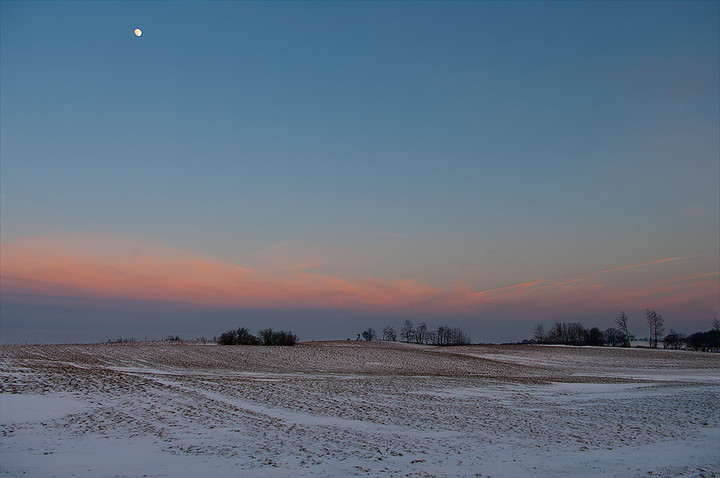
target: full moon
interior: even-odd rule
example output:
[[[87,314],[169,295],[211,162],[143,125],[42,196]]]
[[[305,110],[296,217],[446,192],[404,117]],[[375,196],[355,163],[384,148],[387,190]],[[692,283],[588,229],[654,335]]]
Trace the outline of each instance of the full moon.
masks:
[[[140,37],[142,34],[143,33],[141,29],[137,28],[135,29],[134,30],[134,34],[138,37]]]

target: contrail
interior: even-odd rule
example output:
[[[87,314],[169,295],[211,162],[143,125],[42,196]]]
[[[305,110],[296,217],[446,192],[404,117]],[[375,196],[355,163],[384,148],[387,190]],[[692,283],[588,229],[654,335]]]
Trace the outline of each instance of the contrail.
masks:
[[[622,270],[640,267],[662,263],[693,258],[701,256],[698,254],[686,256],[673,257],[647,262],[624,266],[598,271],[588,273],[579,275],[574,277],[599,274]]]
[[[581,281],[588,277],[611,272],[641,267],[657,264],[699,257],[699,253],[694,255],[674,257],[667,258],[646,262],[623,266],[597,271],[560,277],[553,279],[541,279],[514,284],[497,288],[483,290],[474,292],[473,295],[477,296],[509,290],[522,288],[533,289],[565,285],[572,283]]]

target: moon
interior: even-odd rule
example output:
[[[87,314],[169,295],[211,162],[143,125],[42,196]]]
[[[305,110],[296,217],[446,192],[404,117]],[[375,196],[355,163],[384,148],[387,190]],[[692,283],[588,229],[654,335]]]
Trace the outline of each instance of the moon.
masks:
[[[143,33],[141,29],[137,28],[134,29],[134,34],[138,37],[140,37]]]

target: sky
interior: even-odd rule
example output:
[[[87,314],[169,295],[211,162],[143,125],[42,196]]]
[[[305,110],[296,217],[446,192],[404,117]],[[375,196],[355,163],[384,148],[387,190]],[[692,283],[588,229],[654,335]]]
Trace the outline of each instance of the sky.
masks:
[[[685,333],[708,329],[720,312],[720,2],[698,2],[81,2],[1,1],[0,14],[0,341],[4,343],[87,342],[119,337],[212,336],[239,326],[292,329],[303,340],[355,338],[365,328],[399,327],[404,320],[461,327],[477,342],[513,341],[531,337],[534,324],[572,321],[606,329],[621,310],[629,314],[631,332],[645,337],[645,309],[658,310],[669,328]]]

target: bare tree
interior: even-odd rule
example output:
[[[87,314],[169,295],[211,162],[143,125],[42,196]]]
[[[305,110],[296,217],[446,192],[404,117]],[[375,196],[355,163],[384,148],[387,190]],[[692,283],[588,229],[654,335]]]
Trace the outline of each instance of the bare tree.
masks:
[[[467,345],[471,343],[471,337],[465,333],[462,329],[458,328],[452,328],[450,336],[451,336],[451,345]]]
[[[569,345],[584,345],[587,341],[587,332],[585,328],[580,323],[577,322],[573,323],[569,323],[567,326],[567,336]]]
[[[362,337],[365,341],[371,341],[375,339],[376,338],[376,334],[375,330],[371,327],[368,328],[368,329],[361,333]]]
[[[658,345],[652,340],[655,335],[655,330],[656,318],[657,314],[654,310],[646,309],[646,323],[648,327],[648,331],[649,333],[648,337],[649,341],[649,347],[654,348]]]
[[[546,339],[545,331],[544,330],[544,326],[542,323],[538,323],[535,327],[533,333],[533,338],[536,343],[541,343],[539,344],[545,343]]]
[[[551,344],[568,344],[567,333],[567,323],[556,322],[550,330],[546,336],[546,341]]]
[[[396,341],[397,337],[395,330],[392,326],[388,326],[384,328],[383,333],[383,340],[386,341]]]
[[[426,332],[426,343],[429,344],[438,345],[438,339],[437,332],[433,330],[430,330]]]
[[[614,347],[622,345],[624,342],[623,336],[621,331],[612,327],[605,330],[604,335],[605,343]]]
[[[449,344],[450,340],[450,328],[446,325],[441,325],[436,328],[435,335],[435,344],[441,346]]]
[[[424,344],[426,340],[427,330],[427,326],[425,322],[424,322],[420,324],[416,330],[416,332],[415,336],[416,336],[415,340],[417,344]]]
[[[627,315],[624,311],[621,311],[615,319],[615,324],[617,325],[617,329],[623,334],[623,338],[624,342],[623,347],[630,347],[630,335],[628,325],[628,321],[629,319]]]
[[[272,328],[267,328],[258,331],[258,335],[262,345],[264,345],[268,346],[273,344],[273,334],[274,332]]]
[[[450,327],[447,325],[441,325],[434,331],[430,331],[426,332],[426,343],[427,343],[439,346],[460,345],[465,345],[471,343],[471,339],[460,327]]]
[[[586,337],[586,344],[592,346],[603,346],[605,337],[603,333],[598,327],[593,327],[587,331]]]
[[[658,339],[662,336],[664,329],[664,319],[661,314],[656,314],[655,319],[654,335],[653,340],[656,349],[658,345]]]
[[[664,321],[663,317],[654,310],[646,309],[646,321],[649,328],[649,340],[651,348],[657,348],[658,344],[658,340],[662,335],[664,328]]]
[[[414,339],[415,334],[413,321],[409,320],[405,320],[401,328],[400,333],[400,337],[403,342],[409,342]]]
[[[711,329],[715,332],[716,340],[716,345],[720,351],[720,321],[716,316],[713,320],[713,329]]]

